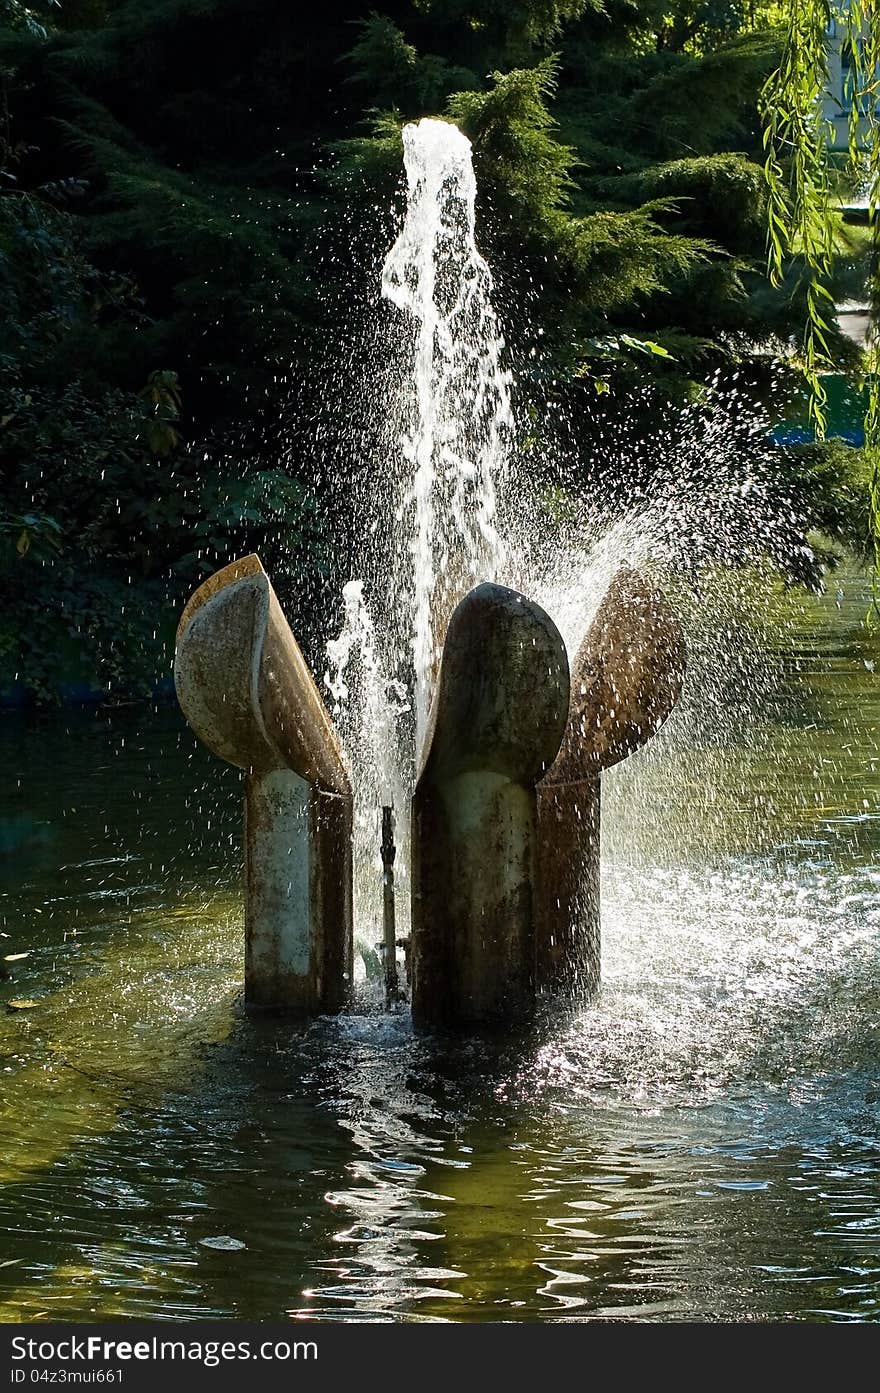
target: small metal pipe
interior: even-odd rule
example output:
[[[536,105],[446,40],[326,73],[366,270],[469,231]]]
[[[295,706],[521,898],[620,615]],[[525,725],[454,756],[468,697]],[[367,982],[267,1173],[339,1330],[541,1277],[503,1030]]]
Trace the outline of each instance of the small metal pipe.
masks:
[[[394,811],[392,806],[382,806],[382,831],[381,852],[383,867],[383,927],[386,995],[386,1003],[389,1007],[399,998],[399,992],[396,953],[397,944],[395,922],[394,879],[394,864],[396,853],[394,838]]]

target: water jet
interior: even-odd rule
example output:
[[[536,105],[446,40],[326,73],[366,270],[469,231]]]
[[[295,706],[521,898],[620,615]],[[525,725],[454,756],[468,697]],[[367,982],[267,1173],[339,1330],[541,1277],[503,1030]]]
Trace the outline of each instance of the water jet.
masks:
[[[505,482],[511,482],[515,429],[510,379],[491,296],[493,277],[474,240],[476,188],[469,141],[448,122],[425,120],[403,129],[408,198],[404,221],[382,269],[382,293],[394,308],[411,364],[388,411],[399,456],[391,475],[404,485],[396,497],[382,476],[359,524],[370,536],[383,526],[388,541],[373,574],[345,585],[346,627],[328,647],[331,719],[257,557],[236,561],[203,584],[183,611],[174,670],[180,704],[195,733],[216,753],[246,771],[246,998],[312,1015],[341,1008],[351,984],[354,901],[361,941],[382,946],[386,1003],[398,999],[397,921],[409,919],[407,958],[413,1022],[420,1030],[527,1021],[542,993],[578,998],[594,987],[599,975],[599,784],[601,772],[642,746],[666,719],[680,692],[684,663],[681,631],[663,596],[629,566],[615,574],[572,664],[550,611],[535,603],[522,537],[503,529]],[[586,598],[577,591],[574,608],[586,615]]]

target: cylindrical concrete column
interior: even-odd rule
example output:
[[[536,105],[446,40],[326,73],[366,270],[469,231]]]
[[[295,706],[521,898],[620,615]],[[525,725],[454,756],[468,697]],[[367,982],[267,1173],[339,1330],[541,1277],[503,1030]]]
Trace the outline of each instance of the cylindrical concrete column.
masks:
[[[597,985],[600,973],[600,779],[598,774],[575,783],[540,783],[537,792],[538,826],[538,902],[536,916],[536,978],[538,991],[558,993],[574,997],[588,995]]]
[[[192,729],[213,752],[245,771],[245,997],[248,1004],[284,1009],[306,1016],[340,1009],[347,997],[352,979],[352,797],[347,772],[330,718],[258,558],[251,555],[213,575],[190,599],[179,624],[175,661],[175,681],[180,705]]]
[[[429,726],[426,753],[413,804],[411,980],[413,1021],[420,1028],[521,1021],[534,1011],[536,830],[535,785],[557,754],[568,708],[568,669],[563,641],[545,611],[512,590],[486,583],[468,594],[451,617]]]
[[[600,782],[602,771],[625,758],[651,738],[668,717],[681,691],[685,667],[685,650],[681,627],[662,594],[630,567],[622,567],[614,578],[580,646],[572,666],[570,710],[561,749],[538,789],[539,849],[537,933],[537,965],[539,989],[577,999],[589,994],[600,978]]]

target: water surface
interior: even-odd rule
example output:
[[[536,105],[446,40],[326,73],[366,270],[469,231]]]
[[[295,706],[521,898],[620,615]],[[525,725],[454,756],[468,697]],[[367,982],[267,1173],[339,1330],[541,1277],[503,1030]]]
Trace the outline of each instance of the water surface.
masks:
[[[0,1011],[0,1316],[6,1320],[128,1316],[446,1320],[717,1319],[875,1320],[880,1309],[880,819],[878,638],[864,627],[865,586],[848,579],[821,601],[783,602],[795,628],[779,634],[778,701],[755,700],[752,718],[705,724],[688,717],[605,781],[604,984],[596,1002],[574,1019],[550,1019],[517,1039],[441,1043],[413,1038],[406,1013],[384,1017],[363,991],[356,1011],[297,1036],[279,1020],[250,1020],[242,1011],[237,775],[199,749],[173,710],[5,715],[0,720],[0,956],[26,952],[0,984],[0,1004],[32,1000],[32,1008]],[[246,1246],[231,1252],[203,1247],[201,1239],[228,1235]]]

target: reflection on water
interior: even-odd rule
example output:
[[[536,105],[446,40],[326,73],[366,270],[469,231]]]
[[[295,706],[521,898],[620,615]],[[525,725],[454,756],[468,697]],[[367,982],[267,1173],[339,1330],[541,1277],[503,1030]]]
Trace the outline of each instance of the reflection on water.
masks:
[[[850,582],[842,599],[799,603],[795,635],[785,635],[776,707],[708,741],[683,719],[607,781],[603,990],[578,1018],[546,1020],[521,1038],[443,1043],[413,1038],[405,1012],[387,1018],[366,1007],[293,1038],[282,1021],[247,1019],[240,1007],[241,914],[237,883],[237,775],[198,749],[172,711],[3,717],[0,761],[13,774],[0,791],[0,957],[26,952],[0,984],[0,1000],[36,1003],[0,1014],[0,1317],[85,1319],[112,1316],[471,1320],[876,1318],[880,1309],[880,930],[876,640],[863,626],[864,598]],[[240,1252],[205,1248],[200,1240],[225,1234],[246,1244]]]

